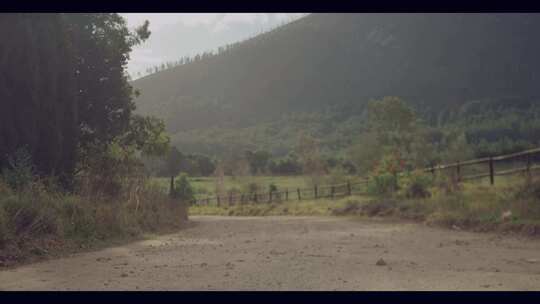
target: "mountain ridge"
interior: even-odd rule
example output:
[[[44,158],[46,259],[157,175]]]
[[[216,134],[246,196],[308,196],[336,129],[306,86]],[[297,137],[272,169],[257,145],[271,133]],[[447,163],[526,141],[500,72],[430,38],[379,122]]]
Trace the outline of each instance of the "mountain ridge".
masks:
[[[473,101],[506,98],[533,100],[540,96],[540,88],[535,84],[539,78],[540,62],[535,54],[540,53],[540,43],[535,38],[540,28],[539,14],[312,14],[241,43],[217,55],[211,56],[136,80],[132,83],[142,94],[136,100],[138,111],[163,118],[172,134],[207,128],[245,128],[264,122],[272,122],[289,113],[318,112],[330,107],[358,107],[360,112],[368,100],[388,95],[399,96],[410,103],[427,117],[435,121],[459,112],[460,107]]]

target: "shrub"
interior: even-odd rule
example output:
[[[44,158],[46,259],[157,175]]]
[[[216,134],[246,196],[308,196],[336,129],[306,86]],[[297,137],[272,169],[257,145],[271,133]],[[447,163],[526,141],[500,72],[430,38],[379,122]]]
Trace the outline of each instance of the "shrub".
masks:
[[[416,170],[408,173],[403,177],[399,179],[400,187],[403,191],[403,195],[407,198],[426,198],[431,196],[429,189],[433,183],[433,178],[420,170]]]
[[[2,173],[4,181],[13,189],[16,190],[21,190],[32,182],[34,178],[34,169],[32,161],[31,156],[26,149],[20,148],[7,158],[9,167],[4,169]]]
[[[272,183],[269,185],[269,192],[276,192],[278,189],[276,185]]]
[[[398,173],[404,169],[405,165],[405,161],[400,156],[399,151],[394,153],[386,154],[381,160],[380,162],[376,163],[375,167],[371,174],[371,179],[368,185],[368,191],[370,194],[381,195],[386,195],[391,194],[398,190]]]
[[[0,205],[0,249],[2,249],[5,245],[7,243],[8,237],[8,229],[7,216],[6,216],[4,211],[3,208],[2,209]]]
[[[95,204],[89,204],[86,202],[79,200],[74,197],[66,197],[61,203],[61,214],[64,219],[63,226],[65,237],[81,238],[86,239],[96,236],[97,227],[96,226],[96,221],[93,212],[96,208]]]
[[[523,181],[516,189],[514,197],[517,199],[530,199],[540,201],[540,178],[536,177],[525,177]]]
[[[179,199],[183,201],[191,201],[195,198],[193,189],[189,181],[188,176],[186,173],[181,173],[177,180],[176,180],[174,192],[174,197]]]
[[[388,173],[383,173],[381,174],[373,175],[370,179],[368,185],[367,190],[369,194],[380,195],[386,195],[394,193],[397,189],[397,179],[395,175]]]
[[[11,196],[3,199],[2,204],[7,216],[9,220],[8,224],[11,228],[10,229],[15,235],[19,236],[28,235],[37,236],[49,234],[58,234],[61,230],[61,223],[55,207],[55,202],[57,198],[45,192],[43,186],[38,184],[33,183],[29,189],[16,196]]]
[[[511,208],[516,217],[524,219],[540,219],[540,177],[525,177],[522,182],[518,184],[515,188],[510,191],[508,197],[506,198],[510,203]]]

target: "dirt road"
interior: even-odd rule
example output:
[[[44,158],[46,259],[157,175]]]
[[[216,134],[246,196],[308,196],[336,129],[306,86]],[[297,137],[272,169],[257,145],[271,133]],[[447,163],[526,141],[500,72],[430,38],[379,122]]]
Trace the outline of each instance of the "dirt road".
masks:
[[[488,234],[479,234],[431,228],[416,224],[359,220],[333,217],[192,217],[193,226],[178,233],[119,247],[94,252],[77,254],[71,257],[34,264],[0,272],[0,290],[6,290],[540,290],[540,241]]]

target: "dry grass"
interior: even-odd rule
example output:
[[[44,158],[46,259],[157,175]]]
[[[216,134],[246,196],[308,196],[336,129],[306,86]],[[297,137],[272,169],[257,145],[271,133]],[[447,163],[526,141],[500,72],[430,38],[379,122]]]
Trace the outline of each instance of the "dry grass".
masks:
[[[149,232],[169,231],[183,224],[187,218],[187,211],[184,204],[170,199],[157,188],[145,184],[136,191],[130,188],[124,189],[131,194],[109,199],[63,193],[49,189],[37,180],[23,191],[14,192],[0,181],[0,265],[7,265],[27,260],[33,256],[61,250],[66,247],[77,248],[91,247],[96,243],[128,238],[133,238]]]
[[[361,196],[352,196],[345,198],[332,200],[330,199],[307,200],[299,201],[291,201],[279,203],[265,203],[255,204],[251,203],[247,204],[230,206],[223,206],[219,207],[214,205],[210,206],[191,206],[189,209],[189,215],[217,215],[240,216],[259,216],[282,215],[334,215],[336,211],[341,209],[351,202],[359,203],[367,201],[367,197]]]
[[[219,207],[215,206],[191,206],[188,214],[197,215],[262,216],[269,215],[352,215],[372,217],[391,217],[411,219],[424,222],[430,225],[435,225],[458,229],[468,229],[482,231],[512,231],[529,234],[540,235],[540,177],[528,181],[524,176],[511,176],[497,177],[494,186],[489,184],[489,179],[463,183],[457,188],[435,183],[433,187],[429,189],[431,196],[426,198],[408,199],[398,194],[388,197],[362,196],[358,195],[334,200],[321,199],[268,204],[251,204]],[[447,192],[449,188],[454,188],[451,192]]]

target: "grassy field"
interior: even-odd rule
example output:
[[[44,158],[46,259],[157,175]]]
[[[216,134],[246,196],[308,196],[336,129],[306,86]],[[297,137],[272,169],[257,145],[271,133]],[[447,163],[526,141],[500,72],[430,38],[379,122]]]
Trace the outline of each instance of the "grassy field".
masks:
[[[349,180],[353,182],[359,178],[352,176],[339,177],[325,176],[316,181],[306,176],[241,176],[235,177],[229,176],[225,176],[223,181],[225,191],[232,189],[236,189],[242,192],[249,192],[247,188],[250,183],[255,183],[262,192],[267,191],[272,183],[281,191],[287,189],[293,191],[298,188],[304,188],[311,187],[315,183],[322,185],[337,183],[343,183]],[[189,180],[195,192],[196,198],[203,198],[215,196],[217,183],[215,177],[190,177]],[[168,191],[170,180],[169,178],[160,178],[156,177],[154,180],[164,191]]]
[[[218,207],[214,205],[206,206],[191,206],[189,210],[189,215],[218,215],[241,216],[258,216],[281,215],[334,215],[348,205],[354,203],[354,204],[367,202],[370,198],[369,196],[352,195],[354,196],[331,200],[332,199],[307,200],[299,201],[295,200],[291,200],[287,202],[275,203],[267,203],[238,205]]]
[[[495,185],[490,185],[489,178],[461,183],[461,188],[448,193],[444,190],[444,186],[436,183],[429,190],[431,197],[422,199],[412,199],[403,197],[399,195],[382,196],[366,195],[355,195],[338,199],[298,200],[294,199],[280,203],[266,203],[226,206],[190,206],[189,215],[218,215],[241,216],[290,215],[331,215],[386,216],[411,219],[440,226],[489,231],[495,230],[516,231],[531,235],[540,234],[540,179],[530,184],[526,184],[524,176],[518,175],[511,176],[495,176]],[[303,179],[297,178],[295,186],[302,186]],[[279,184],[279,177],[275,177],[270,181]],[[293,181],[285,180],[281,183],[291,185]],[[536,187],[538,194],[534,195]],[[211,184],[209,179],[206,184]]]

